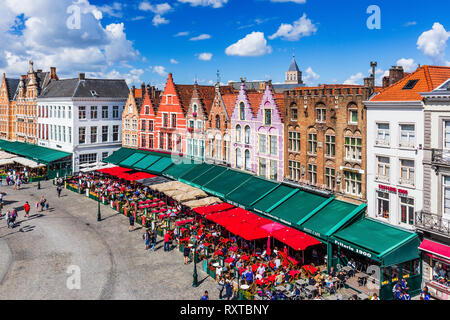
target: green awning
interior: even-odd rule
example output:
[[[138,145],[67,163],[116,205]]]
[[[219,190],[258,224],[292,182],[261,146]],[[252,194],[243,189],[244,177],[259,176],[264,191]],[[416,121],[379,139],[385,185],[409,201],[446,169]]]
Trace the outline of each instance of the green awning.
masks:
[[[276,188],[278,184],[273,182],[256,177],[252,177],[236,189],[230,193],[226,195],[226,200],[232,204],[236,206],[242,206],[246,208],[250,207],[252,203]]]
[[[364,214],[365,205],[360,206],[334,199],[329,203],[327,204],[321,209],[314,214],[307,220],[300,225],[297,226],[304,231],[326,240],[330,235],[349,221],[357,216]]]
[[[144,170],[151,173],[158,174],[160,175],[162,172],[174,164],[171,158],[167,157],[163,157],[161,158],[153,164]]]
[[[229,169],[218,177],[217,177],[206,184],[202,187],[203,190],[210,193],[215,196],[222,197],[226,197],[224,196],[237,188],[242,184],[253,176],[249,174],[240,172],[233,170]]]
[[[111,154],[111,155],[103,160],[103,162],[110,163],[117,165],[135,152],[138,150],[127,148],[120,148],[120,149]]]
[[[307,192],[300,190],[292,196],[267,213],[272,217],[286,224],[291,225],[297,225],[298,221],[299,221],[311,212],[322,203],[328,199],[326,197]]]
[[[197,166],[188,172],[187,172],[179,177],[179,181],[186,183],[191,183],[191,181],[206,173],[209,169],[210,170],[214,168],[214,166],[206,163],[202,163]]]
[[[200,164],[189,162],[191,163],[187,163],[183,162],[179,164],[175,164],[167,169],[162,173],[165,176],[173,179],[177,179],[181,176],[187,173],[197,167]]]
[[[268,213],[270,209],[271,208],[278,203],[287,196],[295,191],[296,189],[283,185],[279,185],[278,187],[262,198],[258,200],[253,204],[252,203],[253,210],[259,213]]]
[[[144,170],[145,169],[149,167],[153,164],[162,157],[154,155],[150,154],[148,154],[140,160],[136,163],[135,163],[133,167],[136,169]]]
[[[205,171],[204,173],[192,180],[193,184],[200,187],[203,186],[220,175],[228,170],[226,167],[218,166],[214,166],[209,170]]]
[[[408,261],[419,258],[419,250],[420,240],[417,234],[410,232],[367,218],[363,218],[351,224],[345,228],[335,233],[331,238],[331,243],[342,247],[365,256],[376,261],[381,262],[383,266],[388,266]]]
[[[0,149],[11,153],[16,154],[29,159],[41,163],[48,164],[72,155],[73,154],[61,151],[39,146],[26,143],[16,142],[12,142],[4,140],[0,140]]]
[[[146,156],[146,154],[145,153],[141,153],[137,151],[137,152],[132,154],[124,160],[122,160],[119,164],[119,166],[131,167],[140,160]]]

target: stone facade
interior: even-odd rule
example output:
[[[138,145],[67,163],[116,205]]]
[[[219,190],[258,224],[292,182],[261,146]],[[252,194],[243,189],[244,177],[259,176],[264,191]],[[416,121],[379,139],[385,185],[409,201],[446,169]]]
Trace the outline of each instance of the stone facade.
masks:
[[[145,89],[144,85],[141,89],[137,89],[133,86],[130,91],[124,110],[122,114],[122,144],[124,147],[137,149],[139,145],[138,143],[139,137],[139,129],[138,125],[140,110],[142,103],[142,98],[143,92]]]

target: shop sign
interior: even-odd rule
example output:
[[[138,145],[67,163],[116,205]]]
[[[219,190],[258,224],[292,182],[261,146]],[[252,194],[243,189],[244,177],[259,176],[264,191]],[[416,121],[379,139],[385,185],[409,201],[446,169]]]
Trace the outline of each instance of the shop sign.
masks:
[[[378,187],[379,190],[384,192],[388,192],[401,195],[406,196],[408,195],[408,191],[403,189],[398,189],[394,187],[383,185],[379,184]]]
[[[354,247],[348,244],[338,240],[334,239],[333,238],[334,244],[335,244],[341,247],[371,259],[378,260],[380,260],[375,256],[373,256],[373,254],[369,252],[356,247]]]
[[[308,228],[303,228],[304,231],[309,233],[314,236],[318,237],[322,237],[322,234],[318,232],[312,230]]]

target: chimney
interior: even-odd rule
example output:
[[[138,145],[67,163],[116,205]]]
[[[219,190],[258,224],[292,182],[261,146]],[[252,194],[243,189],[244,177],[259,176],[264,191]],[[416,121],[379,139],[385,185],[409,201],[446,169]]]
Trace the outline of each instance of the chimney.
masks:
[[[368,77],[364,78],[364,87],[371,88],[375,87],[374,86],[374,81],[373,77]]]
[[[145,83],[144,81],[141,85],[142,98],[144,98],[145,90]]]
[[[404,71],[402,66],[393,66],[389,71],[389,85],[391,85],[399,81],[404,78]]]
[[[382,83],[382,87],[385,88],[389,86],[389,76],[384,76],[386,77],[383,77]]]
[[[55,67],[51,67],[50,70],[50,74],[51,72],[50,77],[52,79],[57,80],[58,78],[56,74],[56,69]]]
[[[37,72],[38,73],[42,73],[42,69],[38,69]]]
[[[79,73],[79,80],[85,80],[85,73]]]
[[[134,85],[133,85],[131,89],[131,91],[134,98],[135,96],[135,89],[136,89]]]

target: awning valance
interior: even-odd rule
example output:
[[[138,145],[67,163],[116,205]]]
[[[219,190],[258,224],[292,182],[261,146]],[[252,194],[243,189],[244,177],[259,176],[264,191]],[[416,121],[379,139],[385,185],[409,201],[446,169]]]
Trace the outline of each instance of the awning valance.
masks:
[[[444,261],[449,264],[450,264],[450,246],[445,245],[437,242],[426,239],[424,239],[421,244],[420,243],[419,249],[432,255],[439,259],[443,260]]]
[[[48,164],[72,155],[70,153],[43,147],[31,144],[18,142],[12,142],[0,139],[0,149],[4,150],[4,151],[18,155],[37,162],[42,163]]]
[[[219,204],[208,206],[195,208],[194,211],[195,212],[203,216],[213,213],[225,211],[234,208],[234,206],[230,204],[224,202]]]

